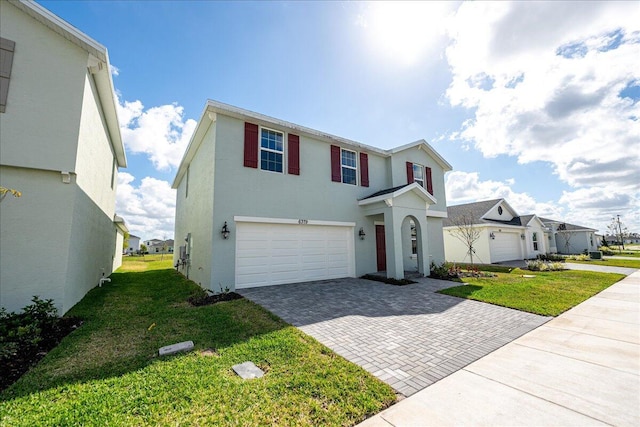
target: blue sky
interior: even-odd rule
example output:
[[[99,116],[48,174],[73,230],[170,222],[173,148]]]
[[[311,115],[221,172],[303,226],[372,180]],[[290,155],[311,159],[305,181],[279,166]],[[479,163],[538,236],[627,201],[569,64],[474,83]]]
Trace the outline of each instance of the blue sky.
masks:
[[[194,126],[209,98],[382,148],[389,148],[424,138],[453,165],[454,171],[446,176],[448,204],[503,197],[521,214],[535,213],[605,230],[612,216],[619,214],[632,231],[640,231],[639,193],[640,143],[640,6],[635,2],[537,3],[527,2],[465,3],[263,2],[151,1],[42,1],[38,2],[109,49],[129,166],[120,173],[117,211],[125,217],[132,233],[146,239],[173,236],[174,194],[169,187]]]

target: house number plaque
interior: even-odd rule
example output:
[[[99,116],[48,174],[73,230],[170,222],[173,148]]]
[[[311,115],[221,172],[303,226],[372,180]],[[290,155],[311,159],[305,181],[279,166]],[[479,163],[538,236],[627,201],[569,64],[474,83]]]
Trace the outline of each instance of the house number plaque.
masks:
[[[304,225],[308,224],[308,220],[306,219],[299,219],[298,222],[300,225]]]

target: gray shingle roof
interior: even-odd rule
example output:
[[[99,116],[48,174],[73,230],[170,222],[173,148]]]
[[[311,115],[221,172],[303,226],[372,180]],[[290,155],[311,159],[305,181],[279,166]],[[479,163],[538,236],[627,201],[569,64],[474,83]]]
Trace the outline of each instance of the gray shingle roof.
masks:
[[[550,223],[554,223],[565,224],[565,230],[570,231],[593,231],[594,229],[586,227],[573,224],[567,223],[563,221],[556,220],[539,217],[539,218],[546,226],[550,225]]]
[[[503,221],[483,219],[482,216],[503,199],[494,199],[490,200],[451,206],[447,206],[447,211],[448,217],[443,220],[443,227],[453,226],[458,222],[460,218],[466,215],[471,218],[473,224],[489,224],[510,225],[514,225],[518,226],[522,225],[520,217],[515,217],[509,221]]]
[[[396,191],[410,184],[407,184],[399,186],[382,190],[374,193],[360,200],[364,200],[380,196],[382,195],[394,193]]]

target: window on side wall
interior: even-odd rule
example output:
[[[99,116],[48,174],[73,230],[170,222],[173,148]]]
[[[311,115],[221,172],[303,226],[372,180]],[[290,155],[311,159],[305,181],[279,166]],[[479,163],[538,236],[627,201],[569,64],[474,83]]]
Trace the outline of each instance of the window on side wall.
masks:
[[[342,182],[348,184],[357,185],[357,167],[356,152],[348,150],[341,149],[341,162]]]
[[[412,249],[412,255],[417,255],[417,233],[415,223],[411,220],[410,224]]]
[[[424,188],[425,187],[424,174],[424,169],[422,165],[416,164],[414,162],[413,167],[413,172],[414,182],[418,183],[419,184]]]
[[[537,233],[535,232],[533,232],[532,237],[533,244],[533,248],[536,252],[538,249],[538,244]]]
[[[284,133],[265,128],[261,128],[260,133],[260,166],[262,170],[264,170],[281,173],[283,172],[284,158],[284,146],[283,142]]]

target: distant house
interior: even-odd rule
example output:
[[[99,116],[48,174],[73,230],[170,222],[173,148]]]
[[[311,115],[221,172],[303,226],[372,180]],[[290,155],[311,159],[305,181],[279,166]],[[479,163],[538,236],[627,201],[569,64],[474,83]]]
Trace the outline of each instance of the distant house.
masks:
[[[592,228],[582,226],[568,223],[558,220],[543,218],[540,219],[548,229],[548,238],[551,245],[551,252],[556,252],[562,254],[579,254],[585,252],[597,251],[601,243],[596,236],[597,230]]]
[[[158,253],[174,253],[174,240],[170,239],[164,241],[162,240],[152,239],[154,240],[148,241],[151,243],[147,247],[147,251],[149,254]]]
[[[65,313],[105,276],[109,274],[122,263],[123,235],[127,230],[123,219],[115,215],[115,200],[118,168],[127,166],[119,128],[107,49],[36,3],[29,1],[0,1],[0,185],[22,191],[22,198],[5,199],[0,207],[0,306],[14,312],[29,304],[33,295],[53,299],[60,312]]]
[[[503,199],[490,200],[447,207],[448,217],[444,219],[443,226],[445,253],[446,260],[452,262],[470,262],[469,248],[465,241],[458,238],[458,230],[462,227],[472,229],[478,233],[478,239],[473,245],[473,263],[488,263],[535,258],[538,254],[543,254],[553,251],[545,234],[546,227],[537,215],[529,215],[521,216]]]
[[[442,219],[446,214],[444,173],[452,168],[426,141],[420,140],[396,148],[385,150],[219,102],[208,101],[177,172],[173,185],[177,192],[175,237],[181,246],[175,250],[174,260],[183,273],[206,288],[218,289],[219,284],[234,289],[355,276],[381,271],[388,277],[403,278],[406,270],[428,275],[430,262],[443,262]]]
[[[127,249],[126,250],[127,253],[131,255],[137,253],[140,249],[140,237],[133,235],[129,235],[129,244]]]
[[[538,217],[534,214],[520,215],[502,198],[447,207],[448,214],[443,227],[446,260],[453,262],[470,262],[469,247],[457,235],[462,223],[476,231],[480,234],[473,246],[475,263],[493,263],[514,260],[531,259],[546,253],[577,254],[585,251],[596,251],[599,244],[595,235],[596,230],[560,221]]]

